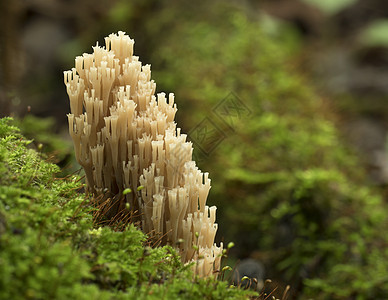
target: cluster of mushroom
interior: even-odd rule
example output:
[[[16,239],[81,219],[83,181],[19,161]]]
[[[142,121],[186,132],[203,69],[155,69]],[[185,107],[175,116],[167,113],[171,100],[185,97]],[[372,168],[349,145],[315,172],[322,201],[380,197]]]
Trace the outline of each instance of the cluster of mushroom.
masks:
[[[64,80],[70,100],[71,114],[68,114],[69,131],[74,143],[76,159],[85,171],[87,192],[100,199],[116,199],[115,204],[109,211],[110,217],[129,206],[132,211],[137,211],[140,216],[142,230],[157,239],[178,249],[183,262],[195,261],[194,269],[196,274],[203,277],[216,274],[220,267],[222,244],[218,247],[214,242],[217,226],[215,222],[216,207],[205,206],[210,187],[210,180],[207,173],[203,174],[192,160],[192,143],[187,141],[187,135],[181,133],[174,120],[177,109],[174,103],[174,95],[161,93],[155,95],[156,84],[151,78],[150,64],[143,66],[138,57],[133,55],[134,41],[122,31],[105,38],[106,48],[96,45],[92,54],[84,54],[75,58],[75,68],[64,72]],[[136,192],[139,186],[143,187],[140,192]]]

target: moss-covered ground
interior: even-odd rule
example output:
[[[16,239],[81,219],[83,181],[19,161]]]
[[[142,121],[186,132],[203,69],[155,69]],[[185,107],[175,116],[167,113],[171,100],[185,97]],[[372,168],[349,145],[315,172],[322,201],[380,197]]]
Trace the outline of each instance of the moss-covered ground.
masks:
[[[10,118],[0,119],[0,299],[237,299],[243,299],[255,294],[231,286],[225,281],[218,281],[214,279],[193,279],[189,266],[184,266],[175,252],[171,247],[151,247],[146,236],[132,225],[126,225],[118,230],[100,226],[93,217],[94,208],[81,190],[83,186],[81,178],[76,175],[70,175],[65,178],[56,178],[55,174],[60,171],[58,167],[42,158],[42,154],[28,147],[30,142],[23,137]]]

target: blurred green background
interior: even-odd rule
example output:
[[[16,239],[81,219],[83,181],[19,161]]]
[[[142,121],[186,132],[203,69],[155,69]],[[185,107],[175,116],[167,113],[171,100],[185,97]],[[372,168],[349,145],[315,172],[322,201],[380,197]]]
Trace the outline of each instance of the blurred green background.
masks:
[[[387,137],[388,101],[388,4],[382,0],[342,0],[332,1],[302,0],[232,1],[159,1],[153,0],[9,1],[2,0],[0,10],[0,116],[17,116],[24,134],[35,141],[35,146],[42,149],[67,173],[79,168],[74,162],[70,140],[67,134],[66,115],[70,110],[61,72],[73,68],[75,56],[92,51],[91,46],[112,32],[125,31],[135,40],[135,53],[143,63],[152,65],[152,76],[157,84],[157,92],[175,92],[178,107],[177,122],[194,144],[196,161],[202,170],[210,173],[212,185],[208,203],[217,205],[219,229],[216,239],[236,243],[227,263],[232,264],[250,257],[264,264],[266,278],[271,278],[281,292],[287,284],[291,285],[291,299],[388,299],[387,207],[386,203],[388,175]]]

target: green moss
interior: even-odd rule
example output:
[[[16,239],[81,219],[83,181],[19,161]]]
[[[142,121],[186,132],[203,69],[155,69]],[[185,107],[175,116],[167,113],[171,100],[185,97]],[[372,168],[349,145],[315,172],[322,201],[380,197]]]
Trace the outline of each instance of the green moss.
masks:
[[[55,165],[45,161],[40,153],[27,148],[28,142],[22,137],[10,118],[0,119],[0,299],[151,299],[155,298],[176,299],[234,299],[245,298],[251,293],[238,289],[230,289],[224,281],[192,279],[190,268],[181,264],[180,259],[171,247],[152,248],[147,245],[147,237],[133,226],[129,224],[123,231],[115,231],[108,227],[98,227],[93,220],[92,213],[95,209],[89,204],[89,200],[79,190],[83,187],[78,176],[69,176],[63,179],[53,177],[60,169]]]

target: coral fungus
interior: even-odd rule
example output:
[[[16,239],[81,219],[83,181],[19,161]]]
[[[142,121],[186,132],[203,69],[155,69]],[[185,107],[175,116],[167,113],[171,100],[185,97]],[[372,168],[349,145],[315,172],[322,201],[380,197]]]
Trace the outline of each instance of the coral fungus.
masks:
[[[214,242],[217,226],[215,222],[216,207],[205,206],[210,187],[210,180],[207,173],[203,174],[192,160],[192,143],[187,141],[187,135],[181,132],[174,120],[177,109],[173,93],[167,96],[163,93],[155,94],[156,84],[151,78],[150,65],[142,65],[138,57],[133,55],[134,41],[122,31],[105,38],[106,48],[98,46],[93,47],[94,53],[75,57],[75,68],[64,72],[64,80],[70,100],[71,114],[68,114],[69,131],[74,143],[76,158],[85,171],[87,192],[102,200],[111,200],[114,204],[106,214],[111,217],[129,206],[132,211],[138,211],[142,230],[151,236],[177,248],[184,262],[196,261],[194,272],[200,276],[208,276],[219,270],[222,250],[222,243],[218,248]],[[137,192],[139,186],[144,188]]]

